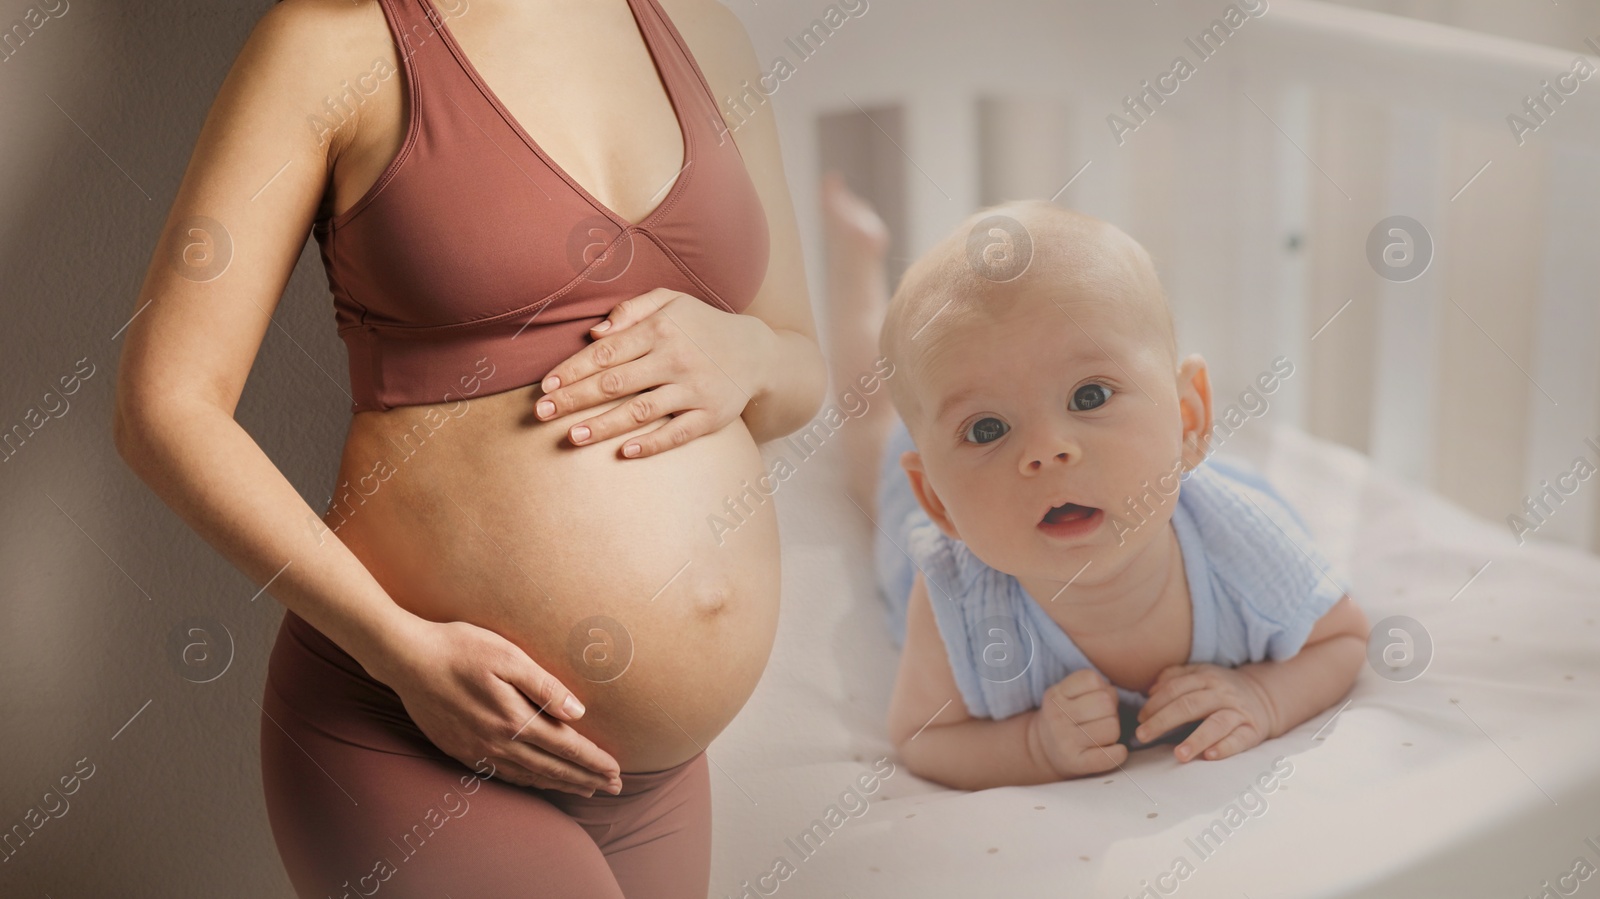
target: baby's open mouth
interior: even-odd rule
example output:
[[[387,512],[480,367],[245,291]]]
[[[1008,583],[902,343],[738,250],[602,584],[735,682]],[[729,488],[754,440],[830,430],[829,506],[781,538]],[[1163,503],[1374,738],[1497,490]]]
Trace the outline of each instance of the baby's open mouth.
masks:
[[[1074,521],[1084,520],[1094,515],[1096,508],[1070,503],[1052,508],[1046,512],[1043,518],[1043,524],[1057,524]]]

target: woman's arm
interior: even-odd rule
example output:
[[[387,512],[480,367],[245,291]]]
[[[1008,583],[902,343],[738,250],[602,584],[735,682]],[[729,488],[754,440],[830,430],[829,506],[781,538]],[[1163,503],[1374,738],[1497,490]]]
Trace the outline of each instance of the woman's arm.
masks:
[[[232,415],[285,284],[300,255],[334,155],[346,147],[353,128],[343,128],[322,147],[304,123],[340,79],[326,67],[352,55],[340,49],[345,14],[319,11],[314,22],[304,4],[284,3],[269,8],[255,26],[214,100],[169,213],[125,332],[112,426],[115,446],[132,469],[189,525],[256,583],[272,582],[271,593],[365,664],[382,668],[389,645],[402,636],[415,617],[396,606],[353,554],[329,530]]]
[[[774,110],[762,106],[750,118],[723,118],[729,132],[722,139],[735,141],[767,215],[770,246],[767,274],[761,288],[743,314],[763,322],[758,339],[767,344],[767,379],[758,385],[741,416],[757,443],[776,439],[799,429],[817,413],[827,392],[828,375],[816,334],[797,223],[782,160]],[[748,35],[737,15],[716,0],[668,0],[663,5],[689,45],[716,99],[742,95],[746,84],[755,85],[763,73]]]
[[[247,39],[206,118],[125,331],[112,426],[115,445],[132,470],[208,543],[278,600],[341,646],[375,677],[395,687],[412,711],[419,709],[438,720],[458,715],[452,746],[460,752],[489,748],[506,715],[520,707],[503,687],[493,716],[460,682],[501,676],[564,719],[565,688],[496,634],[465,632],[463,623],[435,624],[403,610],[307,503],[232,416],[282,291],[306,243],[333,160],[348,147],[355,128],[340,128],[327,143],[306,122],[350,73],[370,68],[370,36],[382,27],[376,6],[290,1],[268,8]],[[524,773],[537,771],[600,787],[608,779],[539,753],[526,743],[506,748],[502,739],[495,752],[512,757],[509,780],[535,782]],[[596,770],[617,770],[613,759],[559,721],[554,728],[528,728],[571,752],[564,756]]]

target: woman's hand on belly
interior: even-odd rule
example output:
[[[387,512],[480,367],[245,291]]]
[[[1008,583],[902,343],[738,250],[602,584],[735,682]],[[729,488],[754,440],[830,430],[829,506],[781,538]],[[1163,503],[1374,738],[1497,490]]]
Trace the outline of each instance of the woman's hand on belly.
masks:
[[[445,753],[478,771],[486,759],[500,777],[515,784],[591,796],[595,790],[620,790],[620,766],[616,760],[564,721],[579,717],[566,710],[566,702],[578,703],[569,690],[515,644],[495,632],[464,621],[437,622],[420,619],[418,635],[380,678],[399,694],[409,715],[425,735]]]
[[[536,405],[536,417],[547,421],[621,397],[639,394],[594,418],[576,424],[567,432],[575,445],[599,442],[670,415],[672,420],[626,443],[622,455],[637,458],[658,453],[719,430],[741,415],[753,396],[763,392],[770,376],[772,331],[760,318],[726,312],[690,295],[662,288],[623,301],[590,332],[601,337],[552,369],[541,384],[545,394]]]

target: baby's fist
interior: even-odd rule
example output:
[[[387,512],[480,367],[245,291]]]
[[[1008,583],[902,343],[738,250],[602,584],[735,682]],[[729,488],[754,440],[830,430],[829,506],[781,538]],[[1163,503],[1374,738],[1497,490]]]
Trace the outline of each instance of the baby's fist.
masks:
[[[1117,767],[1126,760],[1128,748],[1119,742],[1121,727],[1118,712],[1118,697],[1114,687],[1093,669],[1087,668],[1073,672],[1046,690],[1043,703],[1031,722],[1029,736],[1036,757],[1060,778],[1073,778],[1101,772]]]

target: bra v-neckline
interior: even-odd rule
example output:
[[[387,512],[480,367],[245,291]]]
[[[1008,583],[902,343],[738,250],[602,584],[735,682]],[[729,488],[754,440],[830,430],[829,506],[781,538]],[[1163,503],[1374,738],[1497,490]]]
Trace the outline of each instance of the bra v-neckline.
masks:
[[[683,105],[687,98],[680,97],[672,82],[663,72],[656,45],[640,16],[638,4],[652,0],[627,0],[630,12],[673,110],[680,136],[682,164],[660,201],[639,222],[631,222],[596,198],[549,155],[528,133],[482,76],[460,45],[431,0],[417,0],[462,68],[485,98],[520,139],[555,173],[599,211],[627,230],[646,228],[670,207],[688,180],[683,174],[692,163],[693,139],[685,120]]]

